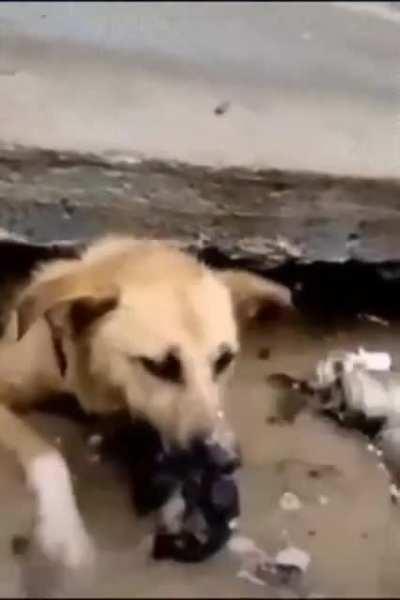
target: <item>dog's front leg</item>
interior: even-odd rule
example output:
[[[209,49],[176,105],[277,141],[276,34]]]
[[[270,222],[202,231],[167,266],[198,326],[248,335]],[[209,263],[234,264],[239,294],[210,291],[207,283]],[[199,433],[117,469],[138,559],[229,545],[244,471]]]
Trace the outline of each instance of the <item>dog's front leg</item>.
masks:
[[[53,447],[5,406],[0,406],[0,444],[17,455],[18,460],[24,470],[29,488],[33,492],[36,505],[35,512],[34,539],[48,559],[61,563],[65,566],[74,568],[92,563],[93,555],[93,548],[81,518],[76,504],[70,474],[66,463],[60,452]]]

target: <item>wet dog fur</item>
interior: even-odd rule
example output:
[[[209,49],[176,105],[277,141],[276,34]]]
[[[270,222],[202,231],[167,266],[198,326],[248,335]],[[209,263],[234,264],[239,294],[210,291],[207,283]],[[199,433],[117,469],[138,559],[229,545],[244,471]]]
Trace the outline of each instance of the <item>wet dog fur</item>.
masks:
[[[52,260],[38,269],[20,294],[0,348],[0,445],[14,452],[25,473],[27,482],[36,500],[35,539],[48,558],[71,568],[82,565],[93,559],[93,547],[76,504],[69,470],[60,452],[31,428],[17,412],[30,407],[52,394],[73,394],[88,414],[108,415],[127,408],[133,416],[147,419],[168,440],[183,447],[192,440],[209,434],[221,413],[225,390],[239,347],[238,328],[261,312],[292,309],[290,293],[285,287],[244,271],[214,271],[168,242],[111,236],[93,242],[78,258]]]

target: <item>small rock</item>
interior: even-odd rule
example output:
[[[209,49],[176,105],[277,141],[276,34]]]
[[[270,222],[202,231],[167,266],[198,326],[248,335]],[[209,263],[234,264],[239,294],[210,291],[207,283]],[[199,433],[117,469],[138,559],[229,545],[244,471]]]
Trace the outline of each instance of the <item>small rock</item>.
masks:
[[[29,544],[29,540],[27,537],[20,535],[14,535],[12,538],[11,542],[11,546],[12,552],[14,556],[20,556],[24,555],[27,551]]]
[[[64,197],[60,199],[60,203],[63,210],[63,214],[65,218],[71,218],[74,213],[76,209],[75,205],[67,198]]]
[[[258,358],[261,360],[266,360],[270,358],[271,352],[269,348],[265,347],[263,348],[261,348],[258,353]]]
[[[229,110],[230,106],[230,102],[228,101],[224,101],[216,106],[214,110],[214,114],[218,116],[220,116],[224,114]]]
[[[308,476],[311,478],[316,479],[320,478],[321,474],[320,473],[317,469],[310,469],[308,472]]]
[[[328,504],[329,502],[329,498],[323,495],[322,494],[319,498],[319,503],[324,506]]]
[[[314,537],[316,535],[316,531],[314,530],[310,530],[309,529],[308,534],[310,537]]]

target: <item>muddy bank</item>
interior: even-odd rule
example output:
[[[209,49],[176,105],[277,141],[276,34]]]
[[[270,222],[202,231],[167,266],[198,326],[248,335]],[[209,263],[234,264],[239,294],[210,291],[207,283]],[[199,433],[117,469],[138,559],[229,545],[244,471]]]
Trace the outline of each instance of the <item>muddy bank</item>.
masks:
[[[35,242],[86,239],[108,231],[127,232],[142,236],[159,236],[178,239],[197,248],[216,247],[232,259],[245,260],[254,268],[270,268],[281,265],[291,259],[305,263],[312,261],[340,262],[349,259],[368,261],[400,260],[400,251],[397,239],[400,223],[400,180],[378,180],[363,178],[343,177],[272,169],[255,171],[237,168],[219,169],[153,161],[123,162],[116,158],[106,158],[93,155],[13,148],[0,150],[0,226]]]

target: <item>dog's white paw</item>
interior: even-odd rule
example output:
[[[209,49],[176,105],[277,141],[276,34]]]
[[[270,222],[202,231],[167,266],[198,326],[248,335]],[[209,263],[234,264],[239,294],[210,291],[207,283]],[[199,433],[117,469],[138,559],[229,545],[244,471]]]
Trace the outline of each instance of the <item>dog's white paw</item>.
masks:
[[[37,503],[37,509],[36,524],[34,530],[34,540],[43,554],[51,561],[55,561],[69,568],[75,568],[92,565],[94,558],[94,548],[84,526],[77,507],[68,468],[62,456],[56,451],[51,451],[35,458],[30,466],[28,473],[30,485],[34,492]]]
[[[40,519],[35,528],[34,533],[34,538],[40,549],[47,559],[60,564],[65,567],[73,569],[89,567],[93,566],[95,555],[95,550],[92,542],[82,523],[77,519],[75,514],[73,520],[66,518],[66,515],[59,515],[59,519],[45,517]]]

